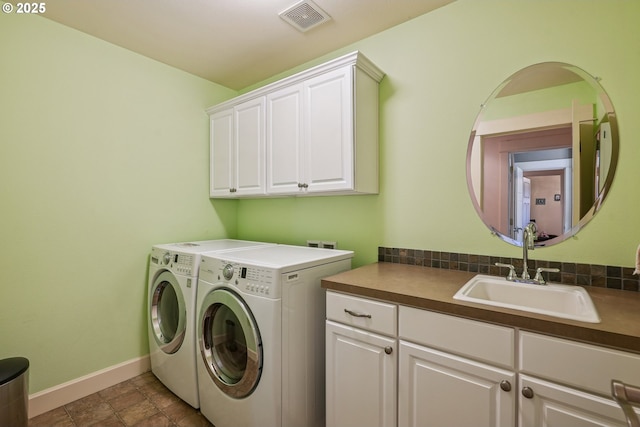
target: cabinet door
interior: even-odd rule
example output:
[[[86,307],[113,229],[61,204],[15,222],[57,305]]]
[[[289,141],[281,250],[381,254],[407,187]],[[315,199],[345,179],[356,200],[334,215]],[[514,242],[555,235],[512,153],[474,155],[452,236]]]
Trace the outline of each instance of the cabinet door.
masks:
[[[515,425],[515,373],[400,340],[399,373],[399,394],[398,400],[399,426],[424,426],[437,427],[456,426],[493,427],[497,426],[510,427]]]
[[[265,190],[265,97],[260,97],[240,104],[234,108],[235,158],[235,187],[237,195],[247,195],[264,194]]]
[[[521,374],[520,379],[519,396],[520,416],[519,427],[583,427],[608,426],[623,427],[627,425],[621,408],[611,399],[606,399],[593,394],[586,393],[556,384],[527,376]],[[524,397],[524,391],[527,387],[527,395],[532,397]]]
[[[211,143],[209,153],[210,158],[209,163],[211,170],[210,172],[209,191],[211,197],[230,197],[230,192],[233,187],[234,160],[233,155],[233,108],[212,115],[210,121]]]
[[[326,321],[326,395],[327,427],[391,427],[396,425],[396,340],[333,322]]]
[[[308,187],[308,192],[344,190],[352,189],[354,184],[353,127],[353,68],[349,66],[310,79],[304,84],[305,96],[305,128],[304,132],[306,144],[304,182]]]
[[[234,145],[233,122],[233,108],[215,114],[210,117],[210,135],[211,140],[210,147],[210,197],[228,197],[232,195],[231,191],[234,185]]]
[[[301,191],[303,181],[301,169],[303,160],[302,129],[302,85],[298,84],[290,87],[286,87],[267,95],[267,138],[266,142],[267,150],[267,193],[272,194],[294,194]]]

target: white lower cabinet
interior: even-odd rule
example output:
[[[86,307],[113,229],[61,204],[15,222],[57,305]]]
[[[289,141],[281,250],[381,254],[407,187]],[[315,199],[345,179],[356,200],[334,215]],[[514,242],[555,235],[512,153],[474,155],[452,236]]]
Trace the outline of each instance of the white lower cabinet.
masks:
[[[518,425],[522,427],[598,427],[610,426],[622,427],[626,426],[625,418],[619,406],[612,400],[550,382],[520,374],[519,420]]]
[[[392,427],[397,425],[397,305],[328,291],[326,298],[326,427]]]
[[[459,426],[490,427],[511,427],[515,425],[516,375],[513,369],[514,359],[514,329],[507,328],[408,307],[400,306],[399,311],[399,328],[400,342],[398,400],[398,426],[403,427],[429,426],[434,427]]]
[[[431,426],[435,427],[454,426],[497,426],[512,427],[515,423],[515,373],[400,340],[399,373],[398,423],[399,427]]]
[[[598,346],[400,305],[328,291],[326,332],[327,348],[327,427],[359,426],[440,427],[456,426],[490,427],[623,427],[627,425],[623,411],[611,396],[611,380],[615,379],[634,386],[640,386],[640,355]]]
[[[622,426],[626,426],[626,420],[620,407],[611,396],[611,380],[615,379],[634,385],[640,385],[640,355],[543,335],[522,331],[519,335],[519,363],[520,377],[519,392],[519,427]]]
[[[325,424],[329,427],[387,427],[396,425],[396,339],[387,337],[333,322],[327,320],[326,329],[327,342],[326,373],[327,387],[326,391],[327,419]]]

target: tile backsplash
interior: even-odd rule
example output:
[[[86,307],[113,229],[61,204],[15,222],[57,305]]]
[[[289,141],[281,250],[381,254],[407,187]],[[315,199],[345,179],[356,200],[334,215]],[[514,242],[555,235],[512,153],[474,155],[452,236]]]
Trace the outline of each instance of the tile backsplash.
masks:
[[[482,255],[411,249],[378,247],[378,262],[384,262],[413,265],[486,274],[497,276],[506,276],[509,269],[495,266],[496,262],[515,265],[517,274],[521,275],[523,262],[521,258],[510,258]],[[560,269],[560,273],[543,273],[548,281],[562,284],[601,287],[639,292],[640,288],[640,276],[633,274],[634,269],[627,267],[562,262],[531,259],[528,262],[531,276],[535,275],[535,269],[541,267],[556,268]]]

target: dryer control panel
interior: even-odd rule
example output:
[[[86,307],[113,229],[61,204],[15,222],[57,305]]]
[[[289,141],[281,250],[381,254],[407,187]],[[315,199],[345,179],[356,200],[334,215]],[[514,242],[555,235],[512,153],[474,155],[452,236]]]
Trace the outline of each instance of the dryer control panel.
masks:
[[[217,259],[205,258],[200,268],[209,271],[209,277],[217,281],[222,281],[243,292],[271,299],[277,299],[281,297],[281,291],[279,277],[274,269],[264,267],[248,265],[235,262],[231,262]]]

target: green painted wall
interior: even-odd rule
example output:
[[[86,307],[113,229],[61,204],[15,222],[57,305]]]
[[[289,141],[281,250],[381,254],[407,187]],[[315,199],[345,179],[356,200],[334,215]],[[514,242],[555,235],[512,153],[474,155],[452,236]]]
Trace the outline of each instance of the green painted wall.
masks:
[[[355,266],[374,262],[378,245],[518,257],[521,250],[492,237],[476,215],[467,192],[465,172],[466,143],[480,105],[505,78],[530,64],[546,61],[568,62],[600,77],[618,112],[621,138],[621,158],[613,188],[600,213],[577,237],[554,247],[535,250],[533,258],[631,266],[640,235],[637,219],[640,146],[639,72],[640,64],[640,2],[625,0],[462,0],[313,61],[318,63],[358,48],[388,74],[381,84],[380,163],[381,194],[377,196],[298,198],[231,201],[208,199],[208,121],[203,109],[234,95],[232,91],[36,16],[0,15],[0,243],[0,358],[18,355],[29,357],[32,393],[148,353],[145,313],[147,254],[153,243],[224,237],[232,237],[302,244],[308,239],[337,240],[340,248],[356,250]],[[270,80],[308,67],[310,62]]]
[[[0,14],[0,308],[0,358],[20,355],[30,359],[30,393],[35,392],[148,353],[145,311],[148,252],[153,244],[204,238],[236,235],[236,203],[221,201],[212,203],[208,197],[208,118],[203,109],[236,94],[232,91],[37,16]]]
[[[465,166],[468,137],[480,106],[502,81],[520,69],[536,63],[548,61],[567,62],[599,76],[617,111],[620,126],[621,156],[612,190],[599,213],[576,237],[555,246],[536,250],[531,258],[613,265],[633,266],[635,250],[640,242],[640,225],[637,220],[640,203],[636,188],[640,180],[639,115],[640,69],[640,2],[624,0],[548,0],[526,1],[498,0],[459,0],[447,6],[318,59],[313,64],[358,48],[387,74],[381,84],[380,163],[381,192],[379,196],[315,199],[239,201],[238,231],[241,238],[272,237],[302,245],[306,239],[337,239],[340,247],[357,251],[356,265],[376,261],[376,246],[413,248],[514,257],[521,256],[521,249],[507,244],[492,235],[477,216],[468,195]],[[277,77],[305,68],[310,63]]]

